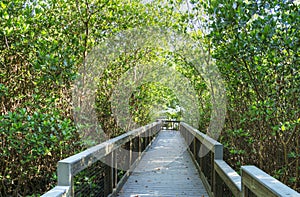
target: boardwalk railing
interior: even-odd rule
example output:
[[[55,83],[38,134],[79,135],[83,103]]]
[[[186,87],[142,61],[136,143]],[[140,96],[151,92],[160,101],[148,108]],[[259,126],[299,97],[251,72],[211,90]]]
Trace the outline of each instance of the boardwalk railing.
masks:
[[[179,130],[180,125],[180,121],[174,120],[161,119],[160,121],[162,121],[162,129],[167,130]]]
[[[189,150],[199,171],[202,180],[210,197],[228,197],[232,196],[241,197],[279,196],[300,197],[300,194],[254,166],[242,166],[241,172],[241,176],[232,169],[223,159],[223,145],[192,127],[185,123],[176,121],[173,122],[161,120],[148,125],[134,130],[112,139],[58,162],[58,167],[57,171],[58,179],[58,183],[56,187],[43,195],[43,197],[82,196],[113,196],[117,194],[139,161],[144,151],[151,143],[156,134],[162,129],[178,129],[188,145]]]
[[[42,196],[45,197],[80,196],[107,196],[116,193],[118,189],[124,184],[130,174],[131,170],[135,167],[136,163],[140,160],[142,153],[152,141],[155,135],[161,130],[162,122],[158,121],[143,127],[134,130],[90,148],[80,153],[59,161],[57,170],[58,182],[57,186]]]
[[[189,146],[189,150],[193,157],[196,165],[199,170],[201,178],[207,190],[208,194],[212,197],[229,197],[233,196],[240,197],[275,197],[279,196],[294,197],[300,197],[300,194],[264,172],[255,166],[242,166],[241,176],[232,169],[223,159],[223,145],[192,127],[185,123],[181,122],[180,125],[180,131],[186,142]]]

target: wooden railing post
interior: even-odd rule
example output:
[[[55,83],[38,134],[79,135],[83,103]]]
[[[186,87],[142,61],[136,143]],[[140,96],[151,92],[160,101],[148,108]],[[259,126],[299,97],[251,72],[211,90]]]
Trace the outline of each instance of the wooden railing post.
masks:
[[[147,139],[146,141],[147,137],[144,135],[142,138],[142,146],[143,144],[142,151],[144,151],[146,149],[147,145]]]
[[[211,155],[210,158],[210,169],[211,167],[210,171],[211,169],[210,173],[210,177],[211,183],[210,181],[211,186],[211,190],[213,193],[214,187],[214,181],[215,183],[214,176],[214,159],[215,155],[213,151],[211,150],[209,154]]]
[[[150,132],[149,137],[149,141],[151,142],[152,141],[154,137],[153,138],[154,133],[153,130],[156,130],[156,126],[155,128],[152,128],[148,131]]]
[[[106,161],[107,165],[105,165],[105,169],[104,182],[104,195],[107,196],[112,192],[113,188],[113,167],[112,169],[113,163],[113,153],[110,153],[110,154],[106,156]]]
[[[211,151],[212,156],[211,157],[211,180],[212,192],[216,191],[217,192],[221,192],[219,188],[220,184],[222,184],[222,181],[217,179],[217,180],[215,179],[219,176],[216,176],[215,171],[214,164],[215,160],[223,160],[223,145],[221,144],[215,144],[213,148],[215,149]],[[222,191],[222,186],[221,189]],[[217,194],[216,196],[218,196]]]
[[[116,150],[112,152],[113,158],[113,169],[112,167],[113,173],[113,182],[112,186],[114,189],[117,185],[118,181],[118,166],[117,162],[118,164],[118,159],[117,150]]]
[[[133,140],[133,153],[134,151],[133,156],[133,162],[134,162],[138,159],[139,151],[139,140],[137,135]]]
[[[129,169],[130,167],[133,163],[132,158],[132,154],[133,144],[132,139],[130,139],[129,144],[129,163],[128,161],[129,165]]]
[[[138,138],[138,158],[140,159],[142,150],[142,146],[141,148],[142,144],[141,139],[142,141],[141,135],[139,135]]]
[[[200,152],[199,150],[200,156],[200,167],[202,172],[205,172],[206,169],[204,163],[205,165],[205,159],[204,155],[205,149],[204,151],[205,148],[201,142],[200,147]]]
[[[193,140],[193,153],[195,160],[197,157],[196,147],[196,143],[197,139],[195,137]]]
[[[145,144],[144,151],[148,145],[149,142],[148,141],[149,132],[146,132],[144,138]]]
[[[71,167],[73,167],[68,163],[58,162],[57,174],[58,176],[58,186],[68,186],[70,187],[69,194],[72,197],[74,196],[74,189],[73,178],[72,171]]]
[[[214,196],[219,197],[217,196],[222,196],[223,193],[222,189],[223,191],[223,183],[221,179],[217,173],[215,169],[213,173],[214,174],[213,177],[214,175],[213,190]]]

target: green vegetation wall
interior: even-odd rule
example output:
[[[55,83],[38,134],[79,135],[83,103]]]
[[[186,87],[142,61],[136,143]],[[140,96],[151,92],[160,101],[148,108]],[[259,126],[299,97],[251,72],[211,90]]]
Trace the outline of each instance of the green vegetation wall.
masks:
[[[55,170],[57,161],[79,151],[84,148],[80,142],[78,133],[74,124],[72,108],[72,84],[89,51],[99,43],[108,37],[126,29],[152,25],[161,26],[173,26],[179,30],[182,21],[180,15],[175,16],[172,5],[162,5],[159,0],[155,5],[142,3],[136,0],[131,1],[115,0],[78,0],[74,1],[56,0],[2,0],[0,4],[0,144],[0,196],[20,196],[40,194],[52,187],[56,180]],[[110,109],[106,108],[105,102],[109,100],[108,95],[103,94],[99,117],[106,117],[101,114],[111,114]],[[115,124],[105,124],[111,121],[107,117],[103,123],[107,133],[114,132]],[[127,59],[122,59],[118,67],[126,66]],[[116,78],[118,71],[106,78]]]
[[[240,165],[251,164],[256,165],[295,189],[300,190],[299,179],[300,145],[300,71],[299,46],[300,6],[299,1],[289,1],[269,0],[263,1],[241,0],[237,1],[229,0],[211,0],[205,3],[191,1],[193,12],[198,20],[204,22],[203,28],[206,32],[207,47],[215,59],[226,85],[227,93],[227,114],[225,127],[221,136],[221,140],[227,151],[226,158],[228,162],[238,170]]]

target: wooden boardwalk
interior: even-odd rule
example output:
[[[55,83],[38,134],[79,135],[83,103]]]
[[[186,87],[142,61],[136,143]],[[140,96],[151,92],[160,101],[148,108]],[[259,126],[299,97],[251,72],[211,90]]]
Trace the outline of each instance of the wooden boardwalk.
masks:
[[[207,197],[208,195],[205,189],[190,155],[187,151],[185,143],[183,139],[178,131],[161,131],[149,149],[145,153],[140,162],[130,176],[117,196],[125,197],[162,196],[177,197],[175,196],[203,197],[201,196]]]

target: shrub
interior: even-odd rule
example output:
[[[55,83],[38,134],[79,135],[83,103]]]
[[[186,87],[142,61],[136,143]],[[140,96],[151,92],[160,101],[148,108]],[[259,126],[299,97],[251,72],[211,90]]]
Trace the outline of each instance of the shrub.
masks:
[[[0,116],[0,144],[1,148],[0,155],[0,196],[20,196],[31,195],[44,192],[55,180],[56,165],[58,161],[80,150],[80,146],[76,132],[75,127],[70,119],[67,119],[61,116],[58,111],[45,112],[40,110],[30,113],[24,108]]]

